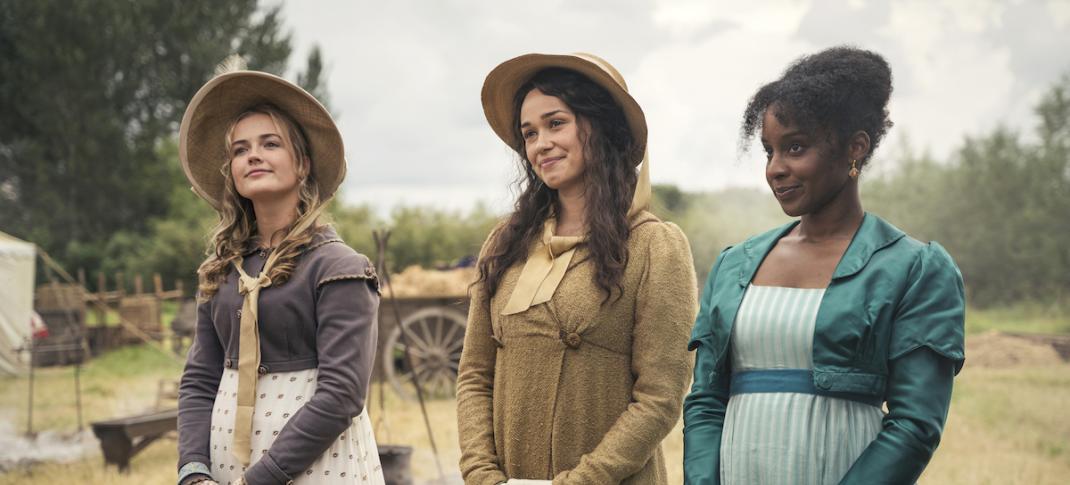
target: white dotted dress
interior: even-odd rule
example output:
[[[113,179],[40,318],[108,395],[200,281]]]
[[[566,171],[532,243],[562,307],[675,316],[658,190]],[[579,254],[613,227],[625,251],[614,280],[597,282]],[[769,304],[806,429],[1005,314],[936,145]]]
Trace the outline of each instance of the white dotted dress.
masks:
[[[731,395],[726,412],[720,452],[721,484],[728,485],[796,484],[801,485],[837,484],[880,430],[883,413],[879,407],[848,400],[804,393],[770,392]],[[732,330],[730,349],[733,372],[764,369],[812,369],[812,347],[816,316],[825,290],[759,286],[751,285],[747,289]]]
[[[353,419],[349,428],[305,471],[293,480],[294,485],[331,484],[385,484],[373,432],[366,411]],[[259,376],[256,389],[257,395],[251,435],[251,464],[255,463],[270,447],[288,420],[312,395],[316,387],[316,368],[298,371],[273,373]],[[234,418],[237,400],[238,374],[237,369],[224,369],[212,415],[210,446],[212,477],[222,485],[228,485],[238,479],[244,468],[230,450],[233,442]]]

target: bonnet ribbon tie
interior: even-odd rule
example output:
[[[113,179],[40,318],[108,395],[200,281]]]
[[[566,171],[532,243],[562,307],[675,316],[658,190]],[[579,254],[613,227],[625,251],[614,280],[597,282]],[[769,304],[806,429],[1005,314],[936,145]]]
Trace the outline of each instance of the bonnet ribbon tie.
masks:
[[[233,453],[244,466],[249,464],[251,453],[251,444],[250,439],[255,403],[256,384],[261,357],[260,352],[258,324],[258,300],[261,289],[271,285],[271,281],[267,274],[276,259],[277,250],[270,257],[258,277],[251,277],[242,268],[242,257],[233,263],[239,274],[238,291],[244,297],[241,311],[239,339],[237,407],[235,415]]]
[[[545,222],[542,236],[530,252],[513,291],[501,315],[508,315],[522,312],[533,306],[550,300],[565,274],[579,244],[586,242],[586,236],[555,236],[556,219],[550,218]]]
[[[578,246],[587,241],[587,236],[554,236],[557,220],[551,217],[545,221],[542,237],[533,245],[513,291],[501,315],[509,315],[523,312],[533,306],[549,301],[564,277]],[[646,153],[643,159],[631,205],[627,214],[630,221],[649,206],[651,191],[649,179],[649,157]]]
[[[271,253],[257,277],[250,277],[242,268],[243,258],[239,257],[232,263],[240,276],[237,283],[239,294],[243,296],[243,301],[240,319],[237,404],[234,426],[234,439],[232,454],[244,465],[249,466],[251,455],[251,431],[255,406],[256,387],[261,358],[259,340],[258,317],[258,300],[261,289],[272,286],[272,282],[268,275],[278,258],[280,251],[275,250]],[[283,242],[307,230],[317,219],[323,208],[321,205],[288,232]]]

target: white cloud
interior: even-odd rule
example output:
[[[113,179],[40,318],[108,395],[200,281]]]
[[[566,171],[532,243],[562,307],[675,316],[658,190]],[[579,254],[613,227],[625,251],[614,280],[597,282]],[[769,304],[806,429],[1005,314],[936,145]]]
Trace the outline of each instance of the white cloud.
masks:
[[[630,85],[634,86],[635,95],[645,108],[651,135],[652,176],[656,180],[674,183],[686,189],[697,190],[737,185],[755,186],[763,184],[761,156],[755,153],[740,159],[737,152],[741,116],[751,95],[764,83],[774,79],[788,62],[811,48],[805,43],[791,40],[788,36],[774,34],[754,35],[741,30],[731,30],[693,43],[673,43],[654,50],[645,56]]]
[[[895,3],[892,8],[890,21],[882,33],[888,37],[900,39],[900,47],[891,59],[896,81],[896,89],[890,104],[893,119],[897,124],[896,130],[908,132],[937,156],[943,157],[960,144],[966,134],[979,134],[992,129],[998,124],[1017,124],[1023,122],[1022,113],[1014,112],[1011,95],[1016,76],[1010,64],[1011,54],[1009,47],[999,45],[981,34],[999,22],[991,12],[975,17],[963,13],[967,8],[954,9],[929,3]],[[954,22],[955,18],[968,20]]]
[[[284,16],[297,44],[293,64],[299,66],[312,42],[321,46],[329,67],[329,91],[346,143],[350,169],[344,190],[346,200],[374,202],[382,212],[401,202],[458,208],[483,200],[502,211],[512,205],[508,187],[514,176],[513,155],[493,134],[484,120],[478,96],[485,74],[502,60],[527,52],[596,52],[621,69],[649,117],[653,179],[695,190],[762,183],[760,154],[737,161],[738,126],[747,99],[761,84],[774,80],[793,58],[833,45],[850,42],[883,53],[892,65],[897,87],[890,106],[896,125],[891,140],[908,135],[913,146],[944,157],[965,135],[982,133],[1000,122],[1026,130],[1032,126],[1031,107],[1057,74],[1070,68],[1069,44],[1070,10],[1065,2],[1020,1],[1015,3],[964,0],[951,3],[776,0],[771,2],[640,0],[625,2],[571,1],[524,3],[465,0],[373,2],[334,1],[284,2]]]

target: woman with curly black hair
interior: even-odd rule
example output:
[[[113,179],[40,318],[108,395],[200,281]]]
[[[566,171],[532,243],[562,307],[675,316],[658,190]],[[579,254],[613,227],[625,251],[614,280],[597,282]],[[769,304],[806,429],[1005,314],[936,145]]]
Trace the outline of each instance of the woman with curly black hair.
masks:
[[[953,378],[964,364],[964,296],[961,275],[948,253],[935,242],[921,243],[875,215],[863,211],[857,179],[891,124],[886,108],[892,88],[890,67],[878,53],[838,46],[798,60],[779,79],[760,88],[746,108],[742,129],[744,143],[758,133],[767,156],[766,181],[785,213],[800,219],[722,251],[708,276],[689,348],[697,351],[693,387],[685,402],[685,476],[688,484],[750,484],[913,483],[920,476],[938,444],[950,402]]]
[[[695,278],[687,239],[677,226],[663,222],[645,210],[650,198],[649,161],[645,156],[647,130],[644,115],[615,68],[596,56],[528,54],[502,63],[489,74],[483,88],[483,107],[493,130],[519,154],[522,170],[522,192],[510,217],[493,231],[480,254],[478,282],[474,285],[457,389],[461,471],[467,484],[540,482],[562,484],[667,484],[665,461],[659,445],[678,420],[691,364],[684,348],[697,307]]]

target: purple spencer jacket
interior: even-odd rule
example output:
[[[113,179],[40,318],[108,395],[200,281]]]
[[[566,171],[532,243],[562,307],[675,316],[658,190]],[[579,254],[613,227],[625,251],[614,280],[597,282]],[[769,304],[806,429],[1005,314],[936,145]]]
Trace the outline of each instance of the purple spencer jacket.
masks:
[[[325,227],[301,255],[289,281],[262,289],[259,299],[260,374],[319,368],[315,394],[288,421],[267,453],[249,467],[244,475],[250,484],[286,483],[308,468],[350,424],[362,411],[369,386],[377,340],[378,279],[374,267],[367,258],[344,244],[332,228]],[[237,272],[232,268],[215,296],[199,305],[196,332],[179,387],[179,468],[192,463],[200,463],[211,467],[209,449],[211,414],[224,368],[237,369],[240,319],[243,298],[237,291]],[[250,275],[257,275],[266,261],[267,252],[254,249],[245,254],[243,268]]]

